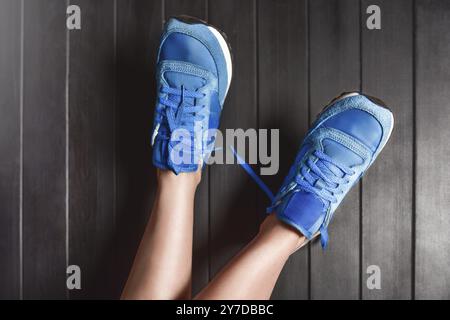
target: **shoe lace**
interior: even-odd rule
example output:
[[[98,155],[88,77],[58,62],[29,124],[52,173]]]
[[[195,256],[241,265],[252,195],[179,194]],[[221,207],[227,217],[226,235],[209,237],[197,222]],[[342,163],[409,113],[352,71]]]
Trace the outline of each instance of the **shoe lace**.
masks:
[[[346,184],[350,181],[344,177],[348,175],[353,175],[355,171],[345,165],[339,163],[321,151],[315,150],[310,157],[308,157],[295,179],[296,182],[300,189],[316,194],[320,199],[325,200],[323,204],[337,203],[336,195],[344,193],[338,189],[342,183]]]
[[[328,239],[328,233],[327,229],[332,216],[329,206],[338,202],[336,195],[345,193],[340,188],[341,185],[350,183],[348,176],[354,175],[355,171],[349,167],[338,162],[319,150],[315,150],[307,159],[297,175],[295,181],[299,190],[303,190],[315,194],[323,202],[327,209],[324,221],[319,229],[321,237],[321,243],[323,248],[327,247]]]
[[[340,189],[340,185],[350,183],[348,176],[355,174],[355,171],[349,167],[338,162],[319,150],[315,150],[306,160],[304,164],[295,178],[295,186],[290,187],[288,192],[284,193],[281,197],[275,198],[273,194],[267,186],[253,170],[237,153],[234,149],[230,146],[239,163],[243,168],[254,180],[261,189],[265,192],[272,202],[272,206],[268,207],[268,211],[272,211],[280,202],[283,197],[292,192],[302,191],[301,190],[315,194],[327,207],[327,211],[324,221],[319,229],[320,231],[322,248],[325,248],[328,242],[328,235],[327,228],[331,218],[330,210],[328,208],[332,203],[337,203],[336,195],[344,193]]]
[[[205,117],[201,112],[205,106],[203,105],[196,105],[196,99],[203,98],[205,94],[194,91],[188,90],[183,86],[180,88],[174,88],[167,86],[161,86],[158,102],[156,109],[155,121],[156,123],[152,136],[152,145],[154,144],[155,140],[158,135],[163,139],[169,140],[173,131],[177,129],[184,129],[190,132],[192,138],[193,137],[194,131],[194,123],[201,120]],[[168,125],[169,132],[167,132],[160,130],[161,125],[165,120]],[[194,99],[194,103],[190,103],[186,100],[190,98]],[[179,141],[171,141],[171,143],[176,142],[182,142],[181,140]]]

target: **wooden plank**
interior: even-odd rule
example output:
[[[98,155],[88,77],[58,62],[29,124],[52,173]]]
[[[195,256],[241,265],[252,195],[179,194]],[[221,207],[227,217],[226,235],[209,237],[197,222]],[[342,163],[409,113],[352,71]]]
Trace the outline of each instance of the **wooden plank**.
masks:
[[[21,118],[20,112],[21,96],[21,3],[16,0],[0,0],[0,71],[0,112],[1,116],[0,121],[0,242],[0,281],[1,285],[0,294],[0,299],[19,299],[21,290],[21,242],[20,225],[21,221],[20,202],[20,175],[21,141],[20,134]]]
[[[257,211],[256,196],[257,188],[249,176],[237,165],[215,165],[210,167],[210,267],[210,277],[214,276],[232,256],[236,254],[257,233],[260,217],[264,214]],[[234,76],[223,110],[220,128],[224,134],[226,128],[239,128],[245,129],[257,127],[256,56],[256,14],[254,1],[222,0],[209,2],[209,21],[226,33],[231,44],[234,56],[233,64]]]
[[[393,111],[395,119],[395,127],[389,143],[380,156],[364,177],[362,192],[363,257],[362,262],[362,299],[411,299],[411,230],[413,194],[413,46],[413,11],[412,2],[408,0],[400,0],[396,1],[382,0],[375,2],[381,8],[381,30],[369,30],[366,26],[366,8],[374,1],[362,0],[362,23],[362,88],[364,92],[382,99]],[[367,275],[366,270],[369,265],[378,265],[381,271],[381,290],[369,289],[366,284]]]
[[[199,19],[206,20],[208,15],[207,8],[207,0],[165,0],[165,18],[166,20],[172,16],[182,15],[186,15],[199,18]]]
[[[308,127],[308,35],[307,2],[294,0],[284,1],[264,0],[258,2],[258,58],[259,127],[269,129],[276,128],[280,129],[280,168],[276,175],[263,177],[273,191],[278,190],[294,159],[300,143]],[[288,261],[280,276],[273,294],[274,299],[308,299],[308,250],[306,248],[294,254]],[[260,199],[260,211],[262,215],[269,202],[262,193]]]
[[[117,286],[114,290],[114,295],[119,296],[127,277],[140,240],[148,218],[156,189],[156,181],[155,170],[152,163],[150,138],[156,97],[155,92],[155,64],[158,44],[162,28],[163,12],[163,6],[162,1],[133,1],[117,0],[117,57],[116,108],[115,114],[116,122],[116,222],[117,229],[116,240],[116,258],[114,262],[112,276]]]
[[[66,294],[66,207],[65,203],[66,191],[66,148],[66,112],[65,108],[66,62],[66,23],[65,19],[66,5],[65,1],[56,0],[24,1],[24,51],[23,150],[23,250],[24,298],[57,299],[65,298]]]
[[[322,109],[333,98],[345,91],[359,90],[360,81],[359,0],[332,1],[320,0],[310,2],[310,80],[311,122]],[[359,185],[356,185],[347,196],[336,212],[332,222],[329,227],[329,246],[323,251],[319,241],[313,243],[311,250],[311,299],[359,299],[359,267],[360,257],[359,252],[360,218]]]
[[[209,167],[203,170],[201,183],[198,188],[195,199],[194,220],[194,234],[192,272],[192,285],[193,297],[209,282],[209,275],[208,238],[209,230],[208,226],[209,222]],[[165,0],[165,19],[167,20],[169,17],[179,15],[187,15],[199,18],[206,21],[208,17],[207,6],[207,0]]]
[[[416,298],[423,299],[450,299],[450,250],[450,217],[449,213],[450,197],[450,173],[447,166],[450,161],[450,145],[448,141],[450,116],[449,107],[450,93],[448,89],[450,84],[450,35],[448,31],[450,27],[450,2],[431,0],[426,1],[418,0],[416,4],[416,107],[416,171],[416,251],[415,280]]]
[[[110,298],[111,281],[104,270],[106,262],[112,258],[114,222],[113,202],[114,198],[114,159],[113,155],[114,135],[114,64],[114,6],[110,0],[91,1],[85,0],[77,0],[70,3],[80,6],[82,14],[82,25],[81,30],[70,31],[70,60],[69,99],[70,129],[69,152],[70,183],[69,214],[69,263],[80,266],[82,273],[82,290],[74,290],[70,292],[70,298]]]

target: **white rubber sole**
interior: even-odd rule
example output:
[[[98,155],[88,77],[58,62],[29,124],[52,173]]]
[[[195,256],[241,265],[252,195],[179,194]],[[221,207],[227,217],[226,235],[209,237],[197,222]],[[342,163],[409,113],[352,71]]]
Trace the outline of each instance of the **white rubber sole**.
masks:
[[[378,156],[384,148],[389,140],[393,131],[393,130],[395,123],[395,122],[392,111],[391,113],[390,111],[390,115],[392,123],[392,124],[388,133],[387,136],[386,140],[384,141],[383,145],[380,146],[380,150],[379,151],[376,155],[371,163],[371,165]]]
[[[229,47],[226,41],[222,35],[218,30],[211,26],[208,26],[208,28],[216,38],[220,46],[225,58],[227,71],[227,86],[225,91],[225,95],[227,94],[231,83],[232,75],[232,62],[231,53],[229,49]]]

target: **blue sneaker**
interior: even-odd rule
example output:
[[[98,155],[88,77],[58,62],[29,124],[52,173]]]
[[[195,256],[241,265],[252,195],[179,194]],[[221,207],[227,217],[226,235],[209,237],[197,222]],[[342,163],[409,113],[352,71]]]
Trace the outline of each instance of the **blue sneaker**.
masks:
[[[153,153],[153,162],[156,167],[163,169],[171,170],[176,173],[197,171],[198,167],[208,159],[214,147],[215,131],[218,127],[222,108],[231,82],[232,72],[231,52],[226,40],[225,35],[215,28],[198,19],[184,16],[169,19],[164,28],[158,53],[156,74],[158,95],[154,119],[152,139]]]
[[[328,239],[327,228],[338,206],[354,184],[360,179],[379,154],[386,144],[392,131],[394,123],[393,115],[383,102],[375,98],[356,93],[347,93],[336,98],[321,112],[308,133],[284,182],[272,201],[272,205],[268,208],[268,212],[275,212],[278,218],[298,230],[309,240],[320,234],[322,247],[326,247]]]

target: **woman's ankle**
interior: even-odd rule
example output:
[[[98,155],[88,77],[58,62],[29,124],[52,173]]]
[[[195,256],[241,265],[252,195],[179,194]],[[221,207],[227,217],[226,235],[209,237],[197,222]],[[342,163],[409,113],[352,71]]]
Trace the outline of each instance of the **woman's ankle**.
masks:
[[[268,215],[262,223],[259,230],[258,237],[262,237],[271,240],[279,242],[287,251],[289,255],[293,253],[303,246],[306,240],[304,236],[296,230],[290,226],[283,222],[278,219],[275,214]]]
[[[201,180],[201,173],[202,171],[200,167],[196,172],[182,172],[177,175],[169,170],[165,170],[157,169],[156,176],[157,174],[157,179],[159,186],[170,185],[177,184],[175,185],[190,186],[197,187]]]

